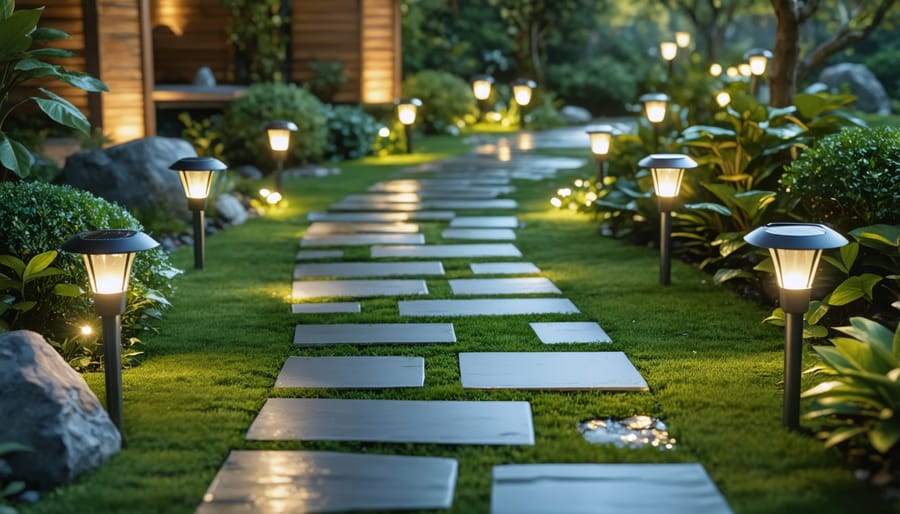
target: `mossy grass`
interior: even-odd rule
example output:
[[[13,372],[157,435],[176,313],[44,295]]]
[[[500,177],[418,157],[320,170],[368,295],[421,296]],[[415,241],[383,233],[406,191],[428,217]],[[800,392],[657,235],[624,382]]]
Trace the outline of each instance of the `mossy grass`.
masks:
[[[309,449],[454,457],[459,460],[459,475],[452,513],[488,512],[492,465],[530,463],[701,462],[737,513],[798,513],[889,512],[877,491],[860,482],[809,433],[788,433],[781,427],[782,331],[760,323],[768,309],[746,301],[687,264],[673,262],[671,286],[658,285],[657,251],[597,236],[595,222],[585,215],[551,209],[547,200],[560,179],[517,183],[518,214],[525,226],[517,231],[517,247],[580,308],[583,314],[433,319],[454,322],[459,342],[455,345],[294,347],[291,343],[295,323],[399,322],[395,299],[365,299],[362,314],[291,315],[291,274],[299,240],[308,224],[305,214],[390,177],[405,165],[465,151],[458,139],[424,139],[419,147],[429,153],[345,163],[339,176],[286,180],[286,204],[260,217],[207,239],[207,269],[194,272],[189,248],[175,253],[176,263],[188,271],[178,279],[178,292],[157,333],[145,336],[143,363],[124,372],[124,450],[99,470],[47,495],[38,504],[21,506],[24,513],[192,513],[230,449]],[[536,441],[533,447],[504,447],[318,442],[247,442],[243,436],[267,397],[297,397],[470,400],[525,400],[532,403]],[[592,351],[600,349],[625,351],[652,388],[649,393],[473,391],[460,387],[457,351]],[[425,388],[379,391],[273,390],[274,378],[289,355],[421,355],[427,360]],[[576,423],[589,418],[623,417],[642,413],[663,418],[678,441],[676,450],[630,449],[588,444],[576,430]],[[597,320],[615,341],[610,345],[542,345],[528,326],[529,321]],[[466,259],[443,260],[449,277],[471,277]],[[432,297],[450,297],[445,279],[427,278]],[[86,374],[89,384],[103,398],[102,374]],[[423,222],[430,242],[435,242],[441,222]],[[562,172],[568,178],[590,173],[591,163],[582,170]],[[354,251],[346,259],[367,259],[367,253]]]

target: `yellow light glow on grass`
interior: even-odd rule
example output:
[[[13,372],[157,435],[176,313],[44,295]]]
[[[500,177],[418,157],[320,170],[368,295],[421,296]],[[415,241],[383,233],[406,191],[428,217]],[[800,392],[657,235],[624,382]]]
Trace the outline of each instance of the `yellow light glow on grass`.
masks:
[[[554,198],[551,198],[550,202],[553,207],[560,208],[562,204],[562,200],[561,199],[557,197],[552,197]]]

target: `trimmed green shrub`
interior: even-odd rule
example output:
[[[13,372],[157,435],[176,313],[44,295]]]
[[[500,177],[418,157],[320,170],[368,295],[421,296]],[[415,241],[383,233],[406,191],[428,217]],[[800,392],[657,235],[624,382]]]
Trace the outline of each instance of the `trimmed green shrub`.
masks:
[[[70,186],[59,186],[38,182],[0,183],[0,255],[11,255],[27,263],[39,254],[60,248],[61,244],[76,233],[101,229],[125,229],[142,230],[140,223],[122,207]],[[58,342],[73,337],[76,326],[96,318],[91,304],[85,269],[80,256],[60,251],[51,265],[61,271],[61,275],[35,279],[33,286],[44,296],[29,299],[39,302],[35,307],[17,318],[10,329],[30,329]],[[154,319],[158,319],[169,304],[166,298],[174,292],[172,278],[181,272],[171,265],[168,255],[160,248],[138,253],[133,265],[128,298],[128,307],[122,318],[124,336],[135,337]],[[78,284],[87,293],[74,298],[53,294],[42,280]],[[0,299],[8,304],[16,300],[13,292],[0,290]],[[13,316],[13,312],[8,311],[1,316],[7,323]]]
[[[358,159],[368,155],[377,136],[379,127],[374,118],[357,105],[338,105],[336,106],[326,106],[326,111],[328,130],[328,136],[326,150],[326,156],[332,160]]]
[[[595,114],[604,114],[609,115],[626,113],[626,104],[634,101],[638,94],[638,81],[637,76],[629,65],[609,56],[601,55],[587,62],[575,63],[565,63],[549,66],[547,70],[548,85],[567,103],[583,107]]]
[[[254,164],[265,172],[275,167],[265,137],[263,125],[271,120],[289,120],[297,124],[299,130],[292,135],[292,146],[287,161],[302,164],[320,159],[324,153],[327,137],[326,115],[324,106],[313,94],[293,84],[267,83],[251,86],[246,93],[230,105],[225,114],[222,127],[222,136],[226,161],[231,167],[242,164]]]
[[[790,194],[797,199],[812,219],[831,224],[845,232],[857,227],[881,223],[893,225],[900,223],[900,130],[889,126],[872,129],[847,129],[819,140],[815,147],[804,152],[799,158],[786,168],[780,182]]]
[[[423,106],[419,108],[416,125],[423,128],[426,133],[457,133],[459,126],[459,122],[465,122],[466,118],[477,115],[477,105],[469,84],[461,78],[446,72],[429,70],[420,72],[405,79],[403,85],[404,96],[411,98],[418,98],[423,102]]]

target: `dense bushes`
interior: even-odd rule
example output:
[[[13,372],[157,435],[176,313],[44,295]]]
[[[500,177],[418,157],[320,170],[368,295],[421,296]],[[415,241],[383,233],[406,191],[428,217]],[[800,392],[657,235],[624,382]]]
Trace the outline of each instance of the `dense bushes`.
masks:
[[[458,122],[465,122],[467,117],[473,117],[477,112],[476,102],[469,84],[462,79],[447,72],[435,71],[423,71],[407,78],[403,84],[404,96],[418,98],[424,103],[419,110],[416,124],[424,129],[428,133],[452,133],[459,129]]]
[[[0,255],[11,255],[27,263],[42,253],[58,249],[63,242],[76,233],[106,228],[142,230],[141,224],[123,208],[79,189],[36,182],[0,183]],[[0,317],[10,329],[31,329],[58,343],[74,337],[76,327],[96,318],[87,293],[73,298],[52,293],[56,283],[74,284],[89,292],[85,270],[79,255],[60,252],[51,265],[63,274],[34,279],[24,291],[0,287],[0,298],[6,306],[24,299],[37,302],[27,311],[5,310]],[[166,298],[175,291],[171,279],[180,272],[171,266],[168,255],[158,248],[137,254],[132,270],[127,311],[122,317],[123,333],[127,338],[136,336],[169,305]],[[0,271],[8,276],[14,275],[6,264]]]
[[[374,119],[360,107],[353,105],[339,105],[335,106],[326,106],[328,133],[326,152],[326,156],[333,160],[354,159],[359,159],[369,154],[378,132],[379,126]]]
[[[295,122],[299,129],[292,137],[292,149],[287,160],[302,164],[319,159],[324,155],[327,137],[326,111],[321,102],[309,92],[292,84],[268,83],[251,86],[246,93],[232,104],[225,114],[222,129],[225,156],[229,165],[254,164],[262,170],[271,170],[275,167],[265,139],[262,127],[266,122],[274,120],[287,120]]]
[[[606,56],[599,56],[585,63],[565,63],[547,67],[547,78],[549,87],[555,91],[568,103],[586,108],[596,115],[602,114],[611,115],[625,113],[625,105],[633,101],[638,95],[638,79],[631,67],[614,58]]]

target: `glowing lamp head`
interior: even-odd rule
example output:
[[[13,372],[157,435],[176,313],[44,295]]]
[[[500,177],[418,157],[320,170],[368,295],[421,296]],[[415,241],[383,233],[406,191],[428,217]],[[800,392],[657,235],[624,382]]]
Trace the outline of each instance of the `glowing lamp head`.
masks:
[[[755,48],[750,50],[744,54],[744,58],[747,62],[750,69],[750,73],[755,76],[760,76],[764,74],[766,70],[768,61],[772,59],[773,55],[771,51],[764,49]]]
[[[674,199],[679,193],[685,169],[697,167],[697,163],[687,155],[679,154],[652,154],[639,161],[638,165],[642,168],[650,168],[652,176],[655,194],[661,199]]]
[[[686,48],[690,46],[691,42],[691,34],[688,32],[681,31],[675,33],[675,42],[679,48]]]
[[[733,66],[729,66],[726,70],[726,75],[728,78],[733,79],[737,78],[740,74],[738,68]]]
[[[534,81],[527,79],[518,79],[512,82],[513,95],[517,104],[521,106],[527,106],[531,101],[533,89],[535,89],[537,85]]]
[[[418,108],[421,107],[422,103],[419,99],[415,98],[407,100],[402,100],[397,102],[397,113],[399,121],[403,124],[408,126],[415,123]]]
[[[668,41],[666,42],[661,42],[659,46],[660,50],[660,54],[665,61],[671,61],[675,59],[678,50],[678,46],[676,42]]]
[[[265,129],[270,150],[274,152],[283,152],[287,151],[290,145],[291,133],[298,130],[297,125],[291,121],[277,120],[266,124]]]
[[[473,93],[476,99],[482,101],[487,100],[490,96],[494,79],[488,75],[478,75],[473,77],[472,84]]]
[[[643,94],[639,99],[644,107],[645,114],[649,122],[654,124],[661,123],[665,118],[669,98],[667,95],[659,93]]]
[[[747,63],[742,63],[738,65],[738,70],[739,74],[743,77],[750,77],[751,75],[751,68],[749,64]]]
[[[779,287],[785,290],[807,290],[811,288],[822,250],[844,246],[848,241],[843,236],[825,225],[809,223],[771,223],[752,231],[744,237],[745,241],[755,246],[769,249],[773,262]]]
[[[586,131],[590,139],[590,145],[592,153],[597,157],[606,156],[609,152],[611,146],[612,138],[615,133],[615,129],[609,125],[600,125],[596,126],[588,127]]]
[[[178,171],[185,194],[191,207],[195,208],[197,203],[202,209],[203,203],[208,196],[211,188],[215,172],[227,170],[227,166],[217,159],[210,157],[187,157],[179,160],[171,165],[170,169]]]
[[[61,248],[65,251],[82,254],[88,276],[91,291],[96,295],[109,295],[123,293],[127,290],[131,267],[136,252],[155,248],[159,244],[143,232],[132,230],[100,230],[77,234],[62,244]]]
[[[382,126],[383,127],[379,128],[378,135],[383,138],[387,138],[391,135],[391,131],[388,127]]]
[[[716,94],[715,99],[719,107],[723,108],[730,104],[732,98],[730,94],[726,91],[722,91]]]
[[[714,63],[710,65],[709,70],[710,75],[714,77],[718,77],[722,74],[723,70],[722,65],[718,63]]]

